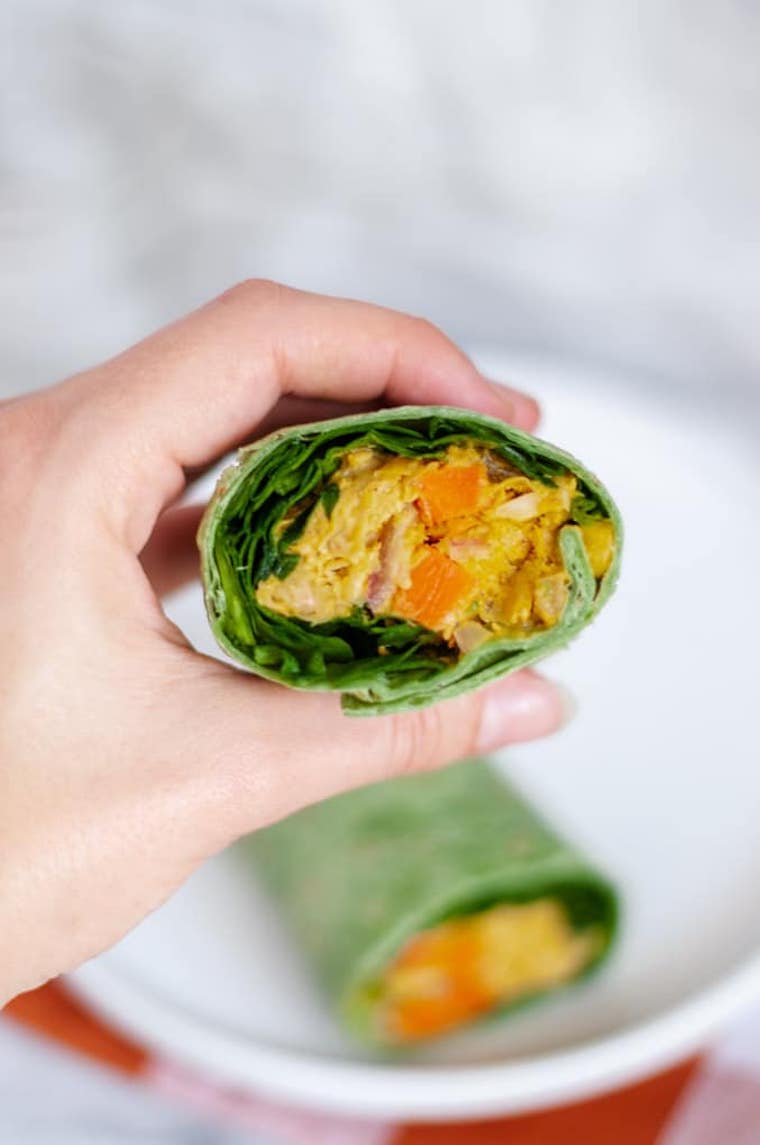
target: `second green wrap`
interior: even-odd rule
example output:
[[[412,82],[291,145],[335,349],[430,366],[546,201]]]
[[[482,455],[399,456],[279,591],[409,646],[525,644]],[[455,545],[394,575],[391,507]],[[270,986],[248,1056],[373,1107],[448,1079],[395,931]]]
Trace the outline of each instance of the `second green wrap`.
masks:
[[[394,1042],[380,1016],[387,970],[412,939],[442,923],[508,904],[549,904],[571,934],[590,936],[582,960],[565,966],[562,983],[545,974],[547,951],[540,943],[556,942],[543,926],[527,935],[533,946],[521,954],[523,993],[509,1004],[516,1004],[589,973],[607,954],[616,929],[617,903],[614,888],[577,850],[563,841],[539,816],[526,800],[483,760],[472,760],[426,775],[391,780],[327,800],[249,837],[241,845],[284,913],[299,944],[343,1022],[360,1038],[380,1045]],[[527,990],[524,964],[532,957],[542,986]],[[431,1015],[414,1016],[420,1037],[443,1030],[430,1027]],[[515,952],[500,945],[501,956],[507,963]],[[480,1004],[482,1014],[499,1006]],[[454,954],[461,959],[461,941]]]

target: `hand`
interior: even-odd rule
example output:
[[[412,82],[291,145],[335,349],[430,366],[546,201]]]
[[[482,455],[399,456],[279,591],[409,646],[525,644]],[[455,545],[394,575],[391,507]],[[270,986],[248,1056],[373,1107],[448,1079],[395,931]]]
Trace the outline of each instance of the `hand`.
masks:
[[[159,594],[198,572],[194,536],[199,510],[172,507],[190,475],[264,428],[387,402],[467,406],[531,429],[538,415],[531,399],[490,384],[442,334],[425,322],[371,306],[305,294],[264,282],[246,283],[109,362],[36,395],[0,405],[0,530],[2,537],[0,641],[0,1000],[36,985],[108,947],[167,897],[202,861],[241,835],[334,792],[553,731],[562,721],[562,701],[551,684],[526,671],[484,690],[420,712],[358,721],[342,716],[337,696],[289,692],[196,653],[160,609]]]

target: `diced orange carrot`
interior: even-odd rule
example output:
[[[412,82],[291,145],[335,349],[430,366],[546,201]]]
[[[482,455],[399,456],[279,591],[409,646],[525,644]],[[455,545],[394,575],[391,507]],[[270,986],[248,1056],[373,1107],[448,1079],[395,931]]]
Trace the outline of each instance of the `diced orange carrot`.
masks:
[[[420,492],[420,505],[424,520],[431,525],[441,525],[452,519],[473,512],[477,507],[480,493],[485,477],[484,467],[479,464],[467,466],[458,466],[446,465],[439,467],[431,466],[425,469],[419,480]]]
[[[460,920],[453,926],[444,925],[416,936],[398,958],[389,977],[390,996],[388,1000],[387,1021],[391,1034],[400,1041],[413,1040],[438,1034],[459,1025],[490,1008],[496,999],[481,978],[480,971],[484,945],[476,927]]]
[[[405,998],[392,1005],[386,1020],[392,1038],[401,1042],[410,1041],[437,1036],[457,1027],[488,1011],[494,1004],[491,998],[470,997],[458,990],[456,983],[450,983],[438,996]]]
[[[464,568],[432,547],[423,558],[411,571],[411,584],[409,588],[396,590],[390,610],[397,615],[414,621],[430,629],[436,629],[460,602],[475,586],[475,579]]]

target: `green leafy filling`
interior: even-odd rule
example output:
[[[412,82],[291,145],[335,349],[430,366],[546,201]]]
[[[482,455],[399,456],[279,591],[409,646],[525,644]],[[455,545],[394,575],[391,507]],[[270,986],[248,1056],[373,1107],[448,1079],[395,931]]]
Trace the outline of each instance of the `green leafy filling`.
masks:
[[[572,500],[570,513],[572,521],[584,525],[605,518],[606,514],[603,507],[595,497],[581,487]]]

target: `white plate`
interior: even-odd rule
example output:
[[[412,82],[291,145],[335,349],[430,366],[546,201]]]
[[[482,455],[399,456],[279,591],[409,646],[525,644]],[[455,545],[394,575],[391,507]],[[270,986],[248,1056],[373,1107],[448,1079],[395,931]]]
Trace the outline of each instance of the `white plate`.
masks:
[[[757,723],[757,686],[760,465],[748,421],[692,397],[684,406],[645,384],[589,375],[564,365],[500,359],[487,362],[496,375],[513,377],[538,394],[546,407],[545,436],[571,448],[602,475],[620,501],[627,524],[627,548],[620,590],[600,620],[548,668],[580,698],[580,715],[557,738],[511,752],[509,765],[539,802],[617,878],[625,896],[625,922],[619,952],[599,979],[541,1008],[440,1043],[402,1063],[377,1060],[343,1039],[332,1023],[271,907],[232,853],[207,864],[174,899],[111,951],[73,975],[72,984],[99,1012],[145,1042],[227,1081],[306,1105],[357,1114],[436,1119],[536,1108],[590,1094],[649,1073],[691,1051],[760,992],[760,831],[760,776]],[[196,590],[175,599],[171,612],[204,650],[213,650]]]

